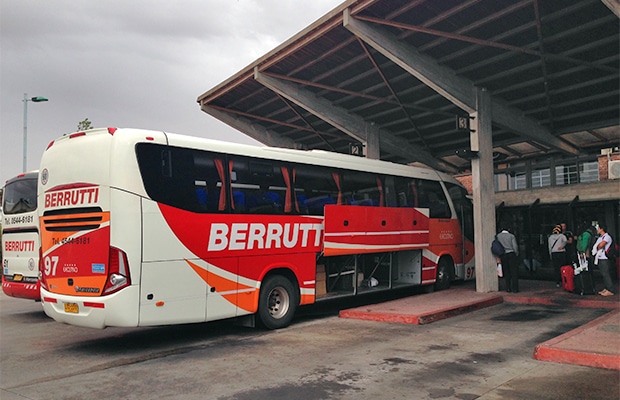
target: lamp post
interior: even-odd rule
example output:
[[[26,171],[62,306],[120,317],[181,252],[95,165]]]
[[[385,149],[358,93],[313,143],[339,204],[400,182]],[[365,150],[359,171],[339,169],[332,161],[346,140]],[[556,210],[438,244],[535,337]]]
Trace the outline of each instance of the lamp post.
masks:
[[[26,93],[24,93],[23,106],[23,172],[27,172],[27,105],[28,101],[37,102],[44,102],[48,101],[48,98],[40,96],[33,97],[29,99]]]

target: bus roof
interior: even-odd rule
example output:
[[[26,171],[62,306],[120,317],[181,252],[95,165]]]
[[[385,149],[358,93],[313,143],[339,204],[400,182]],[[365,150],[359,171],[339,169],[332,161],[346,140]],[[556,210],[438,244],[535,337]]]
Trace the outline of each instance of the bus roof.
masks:
[[[5,185],[13,182],[17,180],[20,180],[26,178],[38,178],[38,170],[33,170],[27,172],[21,173],[9,179],[5,182]]]

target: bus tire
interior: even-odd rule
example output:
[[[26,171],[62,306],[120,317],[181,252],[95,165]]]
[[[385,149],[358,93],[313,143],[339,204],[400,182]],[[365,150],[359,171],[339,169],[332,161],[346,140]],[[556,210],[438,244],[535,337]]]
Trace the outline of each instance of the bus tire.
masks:
[[[293,318],[299,302],[299,295],[293,283],[287,278],[281,275],[274,275],[265,279],[261,285],[259,297],[258,314],[259,320],[264,327],[268,329],[278,329],[286,327],[290,324]]]
[[[454,269],[452,261],[449,257],[441,257],[438,263],[437,268],[437,272],[436,281],[434,287],[436,291],[448,289],[450,287],[453,277]]]

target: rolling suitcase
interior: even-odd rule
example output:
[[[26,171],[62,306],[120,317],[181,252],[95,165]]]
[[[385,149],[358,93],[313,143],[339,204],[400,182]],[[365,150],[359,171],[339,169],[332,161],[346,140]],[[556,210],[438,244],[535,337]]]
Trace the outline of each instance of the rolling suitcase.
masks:
[[[562,287],[563,289],[572,293],[575,289],[574,282],[574,271],[573,266],[569,265],[561,266],[560,273],[561,271]]]
[[[581,295],[594,295],[596,292],[594,284],[593,276],[591,271],[587,270],[588,271],[583,271],[574,277],[574,293]]]

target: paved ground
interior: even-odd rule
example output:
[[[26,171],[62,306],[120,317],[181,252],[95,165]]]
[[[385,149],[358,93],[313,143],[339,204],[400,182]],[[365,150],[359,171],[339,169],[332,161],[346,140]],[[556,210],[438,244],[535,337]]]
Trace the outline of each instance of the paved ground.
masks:
[[[277,331],[263,331],[232,326],[229,322],[150,328],[93,330],[63,325],[47,319],[37,303],[0,296],[0,396],[3,400],[28,399],[207,399],[230,400],[269,399],[512,399],[610,399],[620,397],[620,371],[535,360],[533,356],[536,345],[558,337],[608,313],[610,309],[511,303],[506,302],[424,325],[379,322],[339,318],[338,311],[360,305],[359,300],[331,302],[304,308],[290,328]]]
[[[607,297],[596,295],[576,295],[557,288],[552,283],[543,281],[522,280],[520,293],[493,292],[489,293],[477,293],[473,282],[464,283],[448,291],[429,294],[424,296],[411,296],[399,299],[347,309],[340,311],[340,317],[374,321],[413,324],[425,324],[477,310],[504,302],[522,304],[555,306],[567,309],[580,308],[597,308],[611,310],[607,314],[558,337],[537,345],[534,352],[534,357],[539,360],[550,361],[603,368],[620,370],[620,305],[618,295]]]

